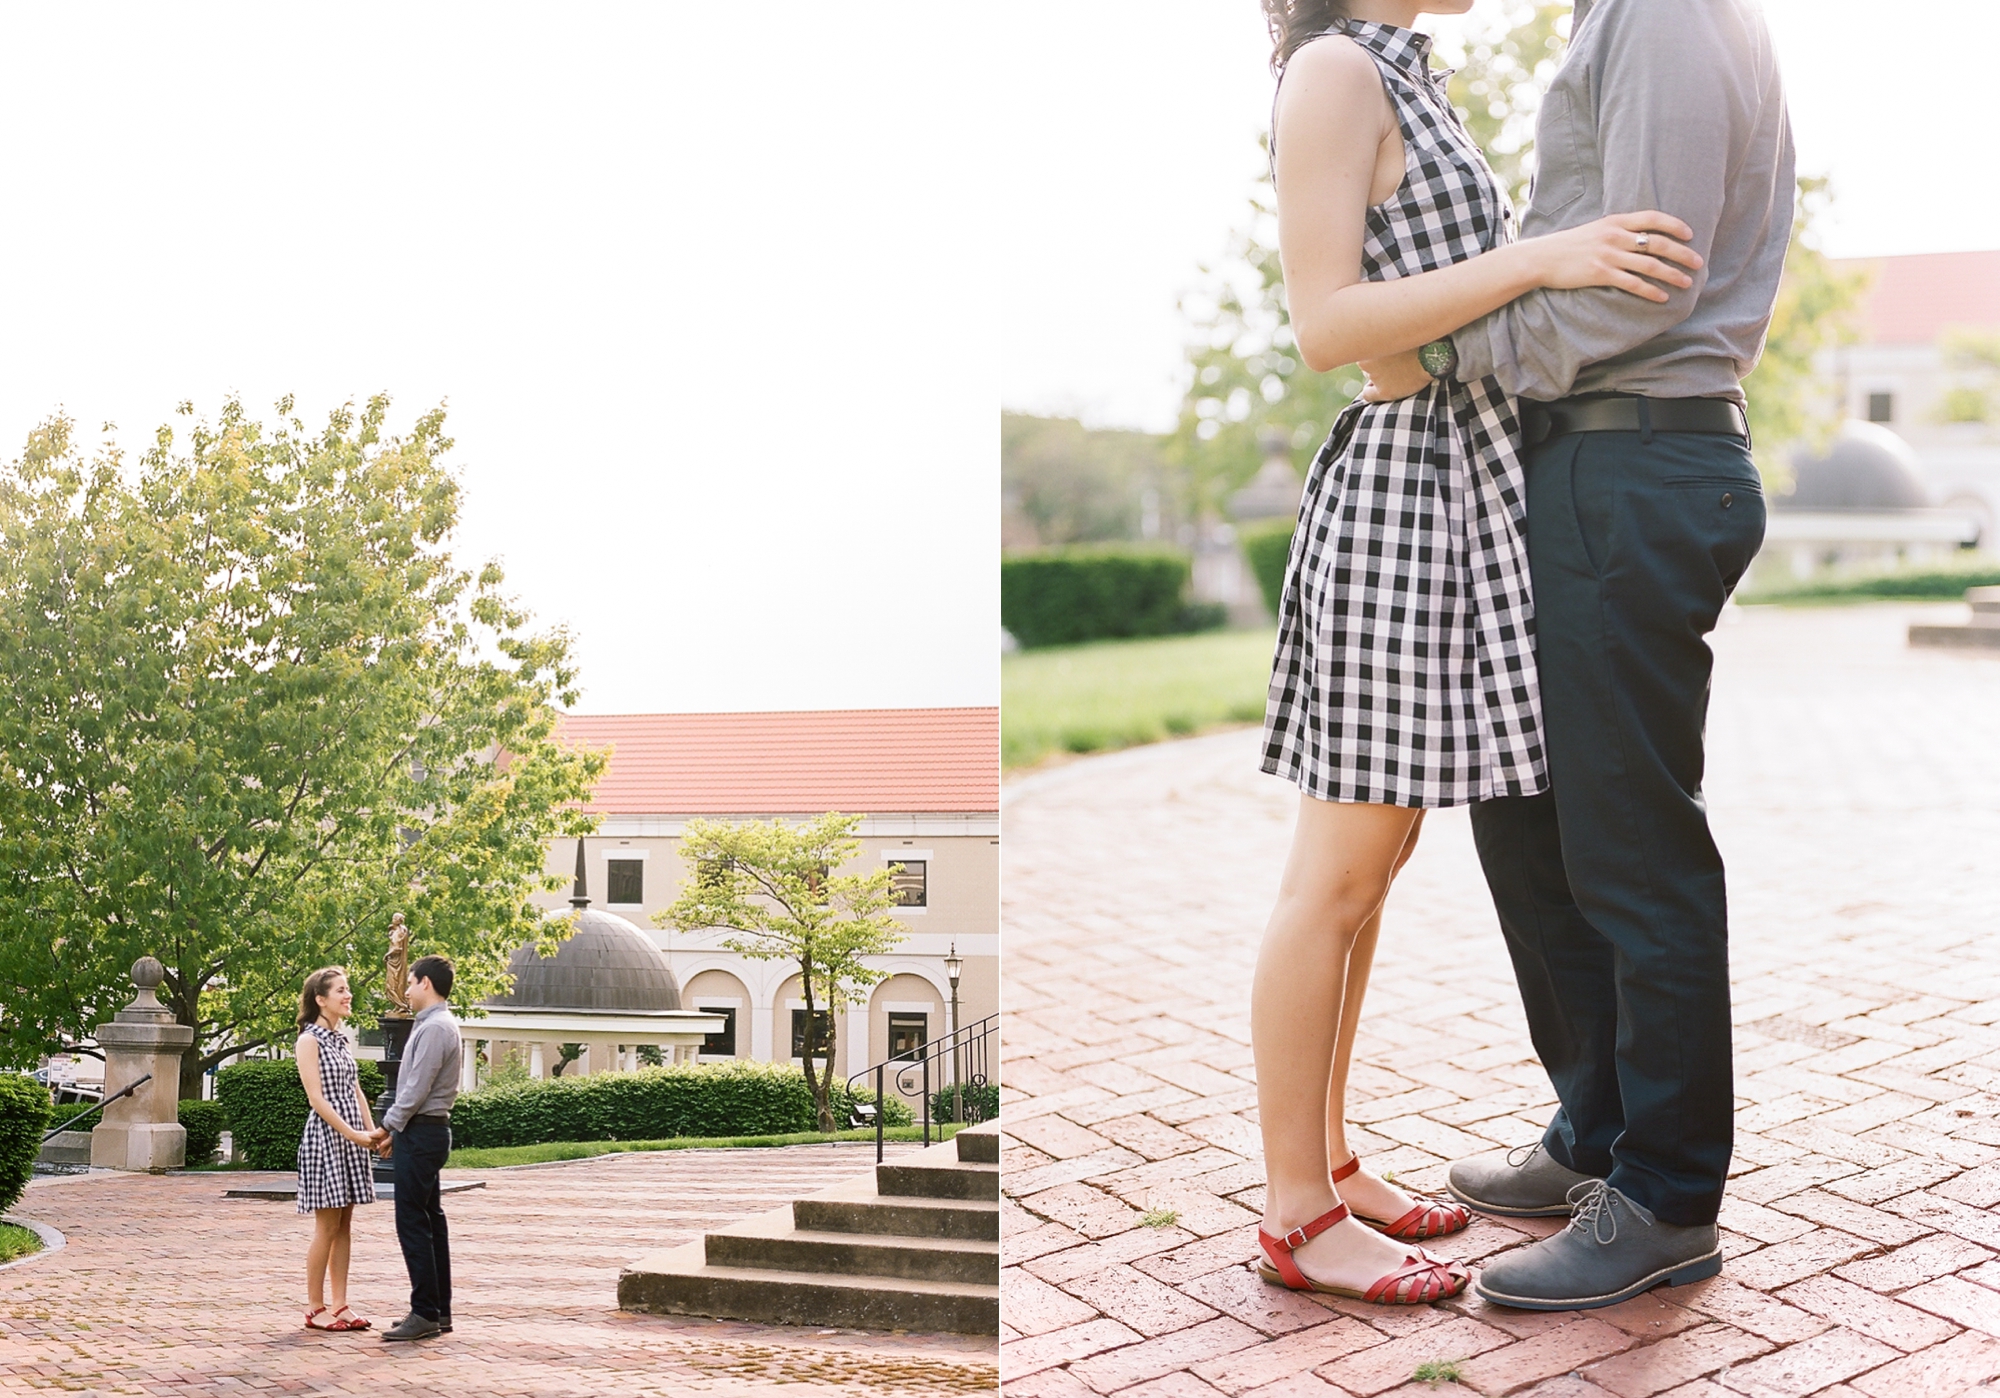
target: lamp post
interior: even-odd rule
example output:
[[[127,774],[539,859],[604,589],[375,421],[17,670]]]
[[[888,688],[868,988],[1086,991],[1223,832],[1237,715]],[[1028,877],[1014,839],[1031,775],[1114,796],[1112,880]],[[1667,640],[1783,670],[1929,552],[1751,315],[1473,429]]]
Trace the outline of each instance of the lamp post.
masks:
[[[957,1033],[959,1028],[959,986],[963,963],[956,953],[954,939],[944,963],[951,990],[950,1013],[950,1029],[953,1052],[952,1076],[953,1094],[953,1122],[963,1124],[962,1093]]]

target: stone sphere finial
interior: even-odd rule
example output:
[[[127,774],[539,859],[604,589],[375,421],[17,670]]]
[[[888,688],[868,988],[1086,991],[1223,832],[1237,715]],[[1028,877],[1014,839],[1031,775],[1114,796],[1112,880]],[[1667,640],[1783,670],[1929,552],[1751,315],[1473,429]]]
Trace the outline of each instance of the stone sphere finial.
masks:
[[[163,982],[165,975],[165,968],[161,962],[149,955],[142,957],[133,964],[130,974],[132,981],[143,991],[152,991]]]

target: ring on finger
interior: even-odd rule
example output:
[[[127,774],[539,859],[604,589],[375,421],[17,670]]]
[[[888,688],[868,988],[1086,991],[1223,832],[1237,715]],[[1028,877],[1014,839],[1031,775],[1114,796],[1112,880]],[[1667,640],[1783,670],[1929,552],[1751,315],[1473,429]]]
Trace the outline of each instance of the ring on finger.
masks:
[[[1641,252],[1648,252],[1650,245],[1650,232],[1638,232],[1636,236],[1636,249]]]

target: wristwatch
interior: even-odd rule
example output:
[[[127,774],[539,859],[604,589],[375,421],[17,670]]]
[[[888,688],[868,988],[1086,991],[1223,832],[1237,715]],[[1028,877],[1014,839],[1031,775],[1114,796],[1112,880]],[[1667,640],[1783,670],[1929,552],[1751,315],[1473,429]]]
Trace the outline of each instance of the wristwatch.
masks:
[[[1459,363],[1459,355],[1451,338],[1447,336],[1430,342],[1420,347],[1417,352],[1420,365],[1434,379],[1446,379],[1452,377]]]

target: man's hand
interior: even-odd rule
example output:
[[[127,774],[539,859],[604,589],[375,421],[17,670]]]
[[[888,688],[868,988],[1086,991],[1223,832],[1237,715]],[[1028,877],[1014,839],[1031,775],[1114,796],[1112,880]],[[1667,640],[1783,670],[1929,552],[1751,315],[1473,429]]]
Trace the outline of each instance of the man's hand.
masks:
[[[1359,366],[1368,378],[1359,397],[1365,402],[1387,402],[1409,397],[1428,387],[1434,380],[1423,367],[1415,349],[1400,354],[1361,362]]]

